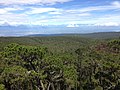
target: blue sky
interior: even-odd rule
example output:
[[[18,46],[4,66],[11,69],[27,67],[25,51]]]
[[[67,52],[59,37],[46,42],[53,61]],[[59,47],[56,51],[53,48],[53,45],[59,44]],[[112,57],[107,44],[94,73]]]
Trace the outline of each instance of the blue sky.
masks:
[[[120,0],[1,0],[0,3],[0,36],[19,36],[31,34],[47,34],[66,33],[82,33],[101,32],[106,32],[115,31],[119,32],[120,30]],[[4,26],[7,25],[9,26]]]
[[[6,22],[12,25],[18,25],[22,24],[29,25],[60,25],[65,24],[69,26],[67,27],[72,27],[74,23],[75,24],[89,24],[103,26],[119,26],[120,24],[120,0],[1,0],[0,3],[0,24],[2,24]],[[78,25],[74,26],[77,27],[77,26]]]

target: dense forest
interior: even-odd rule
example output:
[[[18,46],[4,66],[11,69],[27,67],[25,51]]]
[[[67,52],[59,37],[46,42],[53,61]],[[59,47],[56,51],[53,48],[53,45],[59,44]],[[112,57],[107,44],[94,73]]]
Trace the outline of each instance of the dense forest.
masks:
[[[113,38],[97,39],[81,37],[78,35],[69,35],[67,36],[59,36],[37,37],[0,37],[0,90],[120,90],[120,38]]]

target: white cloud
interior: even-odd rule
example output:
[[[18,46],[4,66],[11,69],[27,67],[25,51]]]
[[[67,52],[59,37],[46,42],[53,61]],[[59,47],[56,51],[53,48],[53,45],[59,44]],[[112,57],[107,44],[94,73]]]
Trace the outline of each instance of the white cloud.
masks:
[[[33,24],[38,25],[43,23],[46,24],[69,24],[67,27],[75,27],[75,25],[74,24],[70,24],[69,23],[69,22],[73,22],[82,24],[97,23],[102,23],[107,21],[110,22],[119,22],[120,17],[119,15],[117,16],[114,15],[114,13],[109,16],[108,17],[107,13],[103,14],[105,13],[97,14],[96,16],[96,13],[92,13],[92,11],[97,11],[97,12],[101,11],[114,10],[120,9],[120,2],[116,1],[115,1],[111,3],[108,4],[110,5],[92,6],[81,8],[81,7],[77,9],[72,8],[72,5],[70,9],[68,8],[57,8],[50,6],[52,7],[42,7],[23,5],[15,5],[6,6],[5,8],[1,8],[0,11],[0,20],[3,21],[7,21],[13,24]],[[23,2],[23,0],[11,0],[13,1],[7,0],[3,0],[5,1],[1,1],[0,0],[0,4],[6,4],[1,2],[6,2],[7,5],[10,4],[17,3],[24,4],[28,4],[32,3],[33,4],[37,2],[41,2],[43,5],[43,1],[46,5],[46,3],[49,4],[54,2],[54,3],[62,1],[60,2],[62,3],[64,1],[69,1],[71,0],[42,0],[44,1],[40,0],[28,0]],[[20,10],[24,10],[20,12],[22,14],[18,14],[17,11],[19,11]],[[116,15],[119,13],[117,11]],[[16,12],[12,12],[13,11],[14,11]],[[104,15],[106,14],[107,16]],[[76,28],[77,26],[76,24]],[[33,14],[35,15],[32,15]]]
[[[89,13],[82,13],[78,14],[78,16],[83,17],[87,16],[91,16],[91,14]]]
[[[79,27],[79,25],[75,24],[68,24],[67,27],[74,27],[72,28],[76,27]]]
[[[83,8],[75,9],[67,10],[68,13],[82,13],[96,11],[104,11],[111,10],[120,9],[120,2],[119,1],[115,1],[113,2],[109,5],[97,6],[91,6]]]
[[[22,8],[18,7],[4,7],[6,8],[1,8],[0,10],[0,14],[6,14],[11,13],[11,11],[24,10]]]
[[[54,11],[56,12],[49,12],[49,14],[53,14],[57,15],[58,14],[62,14],[62,12]]]
[[[115,1],[111,3],[113,6],[120,7],[120,1]]]
[[[37,14],[49,12],[55,12],[60,10],[56,8],[31,8],[31,11],[26,12],[26,14]]]
[[[3,9],[0,9],[0,14],[4,14],[8,12],[7,11]]]
[[[45,24],[49,22],[49,20],[34,20],[36,21],[29,23],[33,25],[38,25],[45,26],[48,24]]]
[[[11,13],[7,13],[5,14],[1,14],[0,17],[0,21],[3,22],[7,22],[11,24],[11,25],[24,24],[28,24],[29,23],[29,19],[27,15],[23,14],[15,14]]]
[[[0,9],[0,24],[2,24],[6,22],[10,23],[12,25],[21,24],[27,22],[28,18],[29,17],[25,14],[18,14],[11,11],[16,11],[23,10],[23,8],[22,7],[14,6],[10,7],[12,6],[9,7],[7,6],[5,7]]]
[[[101,23],[93,24],[96,26],[120,26],[120,23],[114,22],[107,22],[105,23]]]
[[[71,13],[79,13],[77,12],[82,13],[96,11],[102,11],[109,10],[118,9],[118,7],[114,6],[95,6],[93,7],[89,7],[78,9],[73,10],[75,9],[72,10],[69,10],[66,12]]]
[[[120,20],[120,16],[116,14],[113,14],[109,15],[104,15],[98,18],[99,17],[95,18],[95,21],[100,23],[109,22],[113,22],[120,23],[119,18]]]
[[[9,5],[13,4],[11,5],[16,4],[22,4],[20,5],[29,4],[42,4],[40,5],[47,4],[51,4],[62,3],[72,1],[70,0],[1,0],[0,3],[0,4]]]
[[[107,10],[111,9],[111,6],[98,6],[94,7],[89,7],[78,10],[81,12],[85,12],[98,11],[103,10]]]

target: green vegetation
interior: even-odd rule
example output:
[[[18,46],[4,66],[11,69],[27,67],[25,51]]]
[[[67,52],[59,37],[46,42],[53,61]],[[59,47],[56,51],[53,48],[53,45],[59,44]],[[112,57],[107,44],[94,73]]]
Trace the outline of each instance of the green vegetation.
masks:
[[[54,37],[1,37],[0,40],[0,73],[0,90],[120,90],[120,40],[119,38],[113,39],[101,40],[82,38],[78,36],[58,36]]]
[[[76,36],[56,36],[52,37],[1,37],[0,40],[0,46],[1,44],[0,48],[1,50],[7,45],[13,43],[22,44],[20,45],[25,45],[30,46],[28,45],[33,46],[37,46],[46,47],[51,51],[56,53],[56,52],[60,53],[61,52],[67,51],[71,52],[71,50],[74,51],[82,45],[82,46],[86,45],[84,46],[91,44],[90,42],[94,40],[91,39],[83,38]]]

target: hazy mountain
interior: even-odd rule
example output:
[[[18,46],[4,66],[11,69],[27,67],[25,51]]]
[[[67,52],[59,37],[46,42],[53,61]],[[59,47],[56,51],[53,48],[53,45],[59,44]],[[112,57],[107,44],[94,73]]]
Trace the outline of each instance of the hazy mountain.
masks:
[[[72,33],[87,33],[102,32],[120,32],[120,26],[102,26],[86,25],[79,24],[75,25],[68,25],[70,26],[66,25],[19,25],[13,26],[7,23],[2,24],[4,25],[0,25],[0,36],[21,36],[33,34],[57,34]]]
[[[74,34],[76,33],[72,34],[74,33],[69,34],[71,33],[61,34],[38,34],[28,35],[29,38],[29,36],[32,37],[41,37],[46,36],[44,37],[49,36],[72,36],[81,37],[90,38],[99,39],[103,39],[116,38],[120,38],[120,32],[100,32],[98,33],[94,33],[80,34]]]

